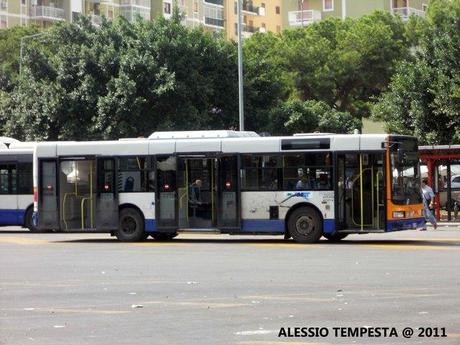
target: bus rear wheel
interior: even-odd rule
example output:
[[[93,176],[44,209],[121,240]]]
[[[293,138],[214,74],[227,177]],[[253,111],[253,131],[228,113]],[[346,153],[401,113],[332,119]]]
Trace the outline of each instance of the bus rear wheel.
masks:
[[[137,210],[130,208],[125,208],[120,211],[119,220],[119,226],[117,231],[115,235],[119,241],[130,242],[141,241],[146,239],[147,235],[144,230],[144,222],[142,217]]]
[[[332,242],[338,242],[348,236],[348,234],[344,233],[337,233],[337,232],[333,234],[323,234],[324,237],[328,240]]]
[[[317,211],[310,207],[302,207],[293,211],[288,220],[288,230],[295,242],[300,243],[314,243],[318,241],[322,235],[323,230],[321,217]]]
[[[158,241],[167,241],[171,240],[177,236],[178,234],[175,232],[171,233],[154,233],[150,234],[151,237]]]
[[[36,227],[33,224],[33,209],[34,208],[30,207],[26,210],[24,222],[24,227],[29,229],[30,232],[40,232],[40,230]]]

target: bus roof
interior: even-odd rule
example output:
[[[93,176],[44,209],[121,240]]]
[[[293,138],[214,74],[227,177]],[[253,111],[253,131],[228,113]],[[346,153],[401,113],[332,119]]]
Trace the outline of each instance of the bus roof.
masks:
[[[256,132],[248,131],[221,130],[204,130],[202,131],[158,131],[151,134],[147,139],[195,139],[218,138],[230,138],[253,137],[260,137]]]
[[[184,132],[183,138],[167,139],[148,139],[113,141],[62,142],[45,142],[36,144],[37,157],[78,156],[93,156],[97,155],[112,156],[147,155],[189,154],[218,153],[262,153],[331,151],[347,151],[351,152],[360,151],[383,151],[388,134],[318,134],[313,136],[251,137],[188,138]]]

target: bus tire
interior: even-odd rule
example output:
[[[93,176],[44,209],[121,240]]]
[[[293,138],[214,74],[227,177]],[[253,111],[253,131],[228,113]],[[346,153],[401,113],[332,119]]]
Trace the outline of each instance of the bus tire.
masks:
[[[36,227],[33,224],[32,215],[33,217],[33,209],[34,208],[30,207],[25,211],[24,227],[29,229],[30,232],[33,232],[36,233],[41,231]]]
[[[318,241],[322,235],[323,229],[322,223],[322,219],[319,213],[314,209],[310,207],[302,207],[293,211],[288,220],[288,227],[289,233],[296,243],[314,243]]]
[[[159,233],[154,233],[150,234],[151,237],[158,241],[169,241],[176,237],[178,235],[177,232],[165,233],[161,233],[161,232]]]
[[[140,213],[136,210],[132,208],[125,208],[120,211],[119,218],[119,226],[117,231],[115,234],[119,241],[128,242],[132,242],[141,241],[146,239],[146,233],[144,230],[144,223],[143,218]]]
[[[337,232],[333,234],[323,234],[324,237],[331,242],[338,242],[348,236],[348,234],[346,233],[339,233]]]

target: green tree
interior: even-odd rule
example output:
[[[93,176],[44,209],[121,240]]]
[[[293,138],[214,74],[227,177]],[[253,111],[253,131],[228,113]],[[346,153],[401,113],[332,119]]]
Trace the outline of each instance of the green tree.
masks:
[[[158,129],[188,129],[221,128],[236,123],[237,79],[235,45],[220,38],[215,39],[201,29],[188,29],[181,25],[177,11],[172,20],[159,19],[153,22],[138,19],[131,24],[121,17],[112,22],[104,21],[99,28],[92,26],[87,18],[82,18],[76,23],[63,23],[53,26],[42,42],[27,47],[24,63],[24,71],[13,90],[0,94],[0,124],[6,133],[21,139],[59,140],[64,139],[103,139],[147,135]]]
[[[35,34],[39,32],[38,28],[34,26],[16,26],[16,27],[0,30],[0,89],[5,90],[11,90],[15,79],[19,71],[20,50],[21,38]],[[29,41],[25,39],[24,44],[28,43]]]
[[[417,136],[423,144],[443,144],[458,143],[460,139],[460,16],[460,0],[433,0],[430,4],[426,27],[421,30],[421,35],[417,49],[414,62],[401,64],[391,82],[389,91],[380,97],[379,103],[373,108],[373,116],[386,122],[387,130],[396,133],[411,134]]]

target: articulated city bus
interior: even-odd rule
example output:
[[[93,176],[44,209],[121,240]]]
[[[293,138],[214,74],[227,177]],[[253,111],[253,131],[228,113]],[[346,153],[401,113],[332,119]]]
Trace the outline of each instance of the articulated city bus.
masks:
[[[333,241],[342,239],[352,233],[379,233],[424,227],[416,138],[394,135],[366,135],[302,134],[285,137],[260,137],[252,132],[216,131],[195,131],[190,132],[155,132],[147,139],[127,139],[118,141],[37,143],[34,154],[34,220],[39,229],[50,229],[66,232],[108,232],[123,241],[138,241],[150,236],[162,240],[171,239],[181,231],[206,231],[233,234],[278,234],[301,243],[314,243],[322,236]]]
[[[32,231],[36,230],[32,223],[33,207],[33,200],[32,187],[33,183],[32,174],[33,143],[23,143],[11,138],[0,137],[0,226],[9,225],[19,225],[28,228]]]

